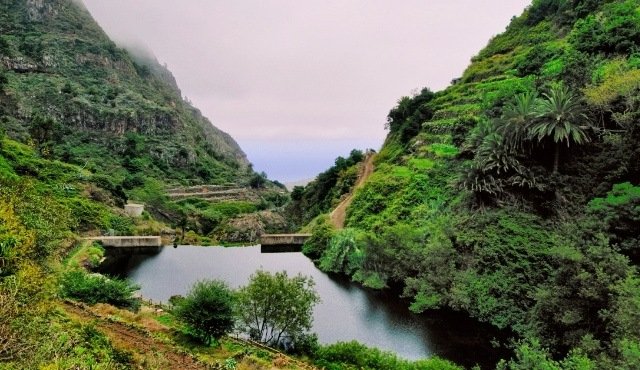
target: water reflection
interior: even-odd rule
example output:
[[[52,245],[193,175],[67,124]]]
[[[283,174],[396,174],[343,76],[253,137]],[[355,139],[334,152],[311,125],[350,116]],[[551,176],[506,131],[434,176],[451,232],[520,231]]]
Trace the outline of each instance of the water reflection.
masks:
[[[308,258],[299,253],[261,254],[259,247],[228,248],[216,247],[195,247],[181,246],[176,249],[167,247],[156,253],[144,254],[121,254],[107,260],[112,262],[106,265],[108,272],[128,277],[140,285],[142,295],[155,301],[167,301],[172,295],[185,294],[196,281],[204,279],[222,279],[234,288],[246,285],[252,273],[259,269],[275,272],[285,270],[291,275],[299,273],[312,276],[322,301],[315,309],[313,331],[317,333],[321,343],[356,340],[368,345],[395,352],[400,356],[409,359],[425,358],[435,354],[467,366],[477,363],[490,367],[495,364],[498,353],[489,346],[492,331],[463,315],[439,311],[416,315],[407,310],[407,303],[399,299],[396,293],[370,291],[357,286],[344,277],[330,276],[319,271]]]

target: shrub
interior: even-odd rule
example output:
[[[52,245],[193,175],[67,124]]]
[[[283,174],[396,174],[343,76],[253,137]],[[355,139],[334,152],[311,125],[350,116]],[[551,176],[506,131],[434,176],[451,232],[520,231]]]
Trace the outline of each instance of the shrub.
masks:
[[[136,311],[140,306],[140,299],[133,295],[140,287],[128,281],[115,278],[108,278],[102,275],[96,274],[90,274],[81,270],[72,270],[63,274],[61,278],[61,290],[60,292],[63,297],[74,299],[90,304],[105,303],[113,305],[117,307],[125,308]]]
[[[327,250],[325,251],[320,259],[320,270],[339,273],[343,272],[352,273],[361,265],[363,253],[363,244],[362,235],[354,229],[344,229],[335,234],[331,239]]]
[[[614,185],[613,189],[608,193],[606,198],[595,198],[589,203],[588,208],[591,213],[604,222],[606,231],[608,232],[612,242],[618,245],[622,251],[630,255],[633,260],[640,260],[640,254],[638,230],[640,230],[640,187],[631,185],[631,183],[627,182]]]
[[[220,337],[231,331],[234,326],[235,320],[233,310],[235,299],[233,293],[224,282],[215,280],[198,281],[191,289],[187,296],[182,299],[176,301],[175,313],[178,318],[187,325],[192,334],[206,344],[210,344],[212,339]]]
[[[320,258],[328,247],[329,243],[336,231],[327,216],[321,216],[317,218],[315,223],[312,228],[312,236],[307,240],[303,246],[303,253],[310,258],[316,260]]]
[[[600,53],[612,54],[616,53],[623,54],[628,53],[640,46],[640,14],[637,10],[637,2],[632,0],[628,0],[607,4],[604,8],[602,14],[590,14],[586,18],[578,20],[570,36],[570,41],[576,49],[581,51],[595,54]]]
[[[267,180],[266,175],[257,173],[253,175],[249,181],[249,185],[251,188],[258,189],[264,188],[267,182]]]
[[[404,370],[454,370],[460,368],[449,362],[435,357],[429,359],[412,362],[398,358],[395,354],[388,352],[382,351],[376,348],[369,348],[355,340],[350,342],[340,342],[319,348],[316,352],[314,362],[319,366],[324,368],[333,370],[352,369],[358,369],[385,370],[389,369]]]

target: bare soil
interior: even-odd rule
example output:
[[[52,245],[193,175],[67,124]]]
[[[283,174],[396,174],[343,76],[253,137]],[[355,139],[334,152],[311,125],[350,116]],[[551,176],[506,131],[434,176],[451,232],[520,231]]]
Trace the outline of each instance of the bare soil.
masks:
[[[357,181],[351,191],[330,214],[330,220],[336,229],[343,229],[346,217],[346,211],[353,199],[355,192],[355,190],[363,186],[366,181],[374,171],[374,163],[375,154],[369,153],[365,159],[361,168]]]
[[[209,369],[206,365],[199,362],[189,355],[178,351],[177,349],[167,344],[160,342],[142,331],[117,322],[109,321],[102,319],[87,308],[73,304],[65,303],[64,308],[69,315],[73,318],[85,322],[93,322],[96,328],[110,339],[115,347],[124,350],[134,353],[134,358],[139,358],[143,359],[141,368],[147,368],[151,367],[174,370]]]

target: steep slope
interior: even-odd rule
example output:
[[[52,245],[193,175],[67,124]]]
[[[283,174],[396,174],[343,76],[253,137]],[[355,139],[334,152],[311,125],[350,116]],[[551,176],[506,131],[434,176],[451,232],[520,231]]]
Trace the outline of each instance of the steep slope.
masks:
[[[0,79],[4,93],[0,97],[2,113],[2,126],[9,136],[36,146],[43,156],[85,166],[93,171],[108,174],[117,184],[129,179],[128,188],[140,181],[140,174],[170,182],[193,183],[224,183],[246,178],[248,174],[248,163],[245,155],[232,138],[212,125],[197,109],[184,101],[172,75],[152,57],[136,58],[114,44],[104,33],[81,4],[70,0],[55,0],[49,1],[25,0],[21,1],[4,1],[0,6]]]
[[[588,368],[634,368],[640,342],[637,326],[640,279],[638,275],[640,215],[640,108],[637,97],[640,93],[640,2],[636,0],[605,1],[577,0],[537,0],[479,53],[461,77],[445,90],[434,93],[425,88],[417,95],[400,99],[388,116],[389,135],[376,160],[376,171],[356,194],[347,212],[346,229],[335,233],[322,219],[314,225],[314,235],[305,247],[327,271],[341,271],[370,287],[402,286],[404,296],[412,299],[411,310],[418,312],[445,307],[465,311],[479,319],[513,331],[520,342],[512,368],[537,363],[569,369],[580,361]],[[562,363],[550,359],[568,356]]]
[[[374,153],[367,153],[364,160],[361,165],[357,180],[352,189],[353,189],[336,207],[330,214],[330,219],[332,223],[337,229],[341,229],[344,227],[344,223],[346,219],[346,212],[353,199],[353,192],[361,187],[367,180],[374,170],[373,162],[375,157]]]

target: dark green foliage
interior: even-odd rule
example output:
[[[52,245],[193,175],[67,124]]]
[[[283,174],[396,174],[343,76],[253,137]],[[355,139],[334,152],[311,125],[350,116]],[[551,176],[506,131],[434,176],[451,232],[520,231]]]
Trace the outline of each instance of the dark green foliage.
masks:
[[[580,239],[558,246],[550,251],[554,268],[549,281],[535,293],[536,304],[533,309],[536,322],[545,322],[545,325],[538,328],[538,333],[553,349],[566,351],[571,348],[580,348],[586,339],[603,343],[609,339],[609,318],[607,314],[613,305],[614,287],[634,272],[629,266],[628,259],[611,248],[606,240],[600,236],[590,238],[585,234]]]
[[[213,339],[219,338],[232,330],[235,322],[234,309],[235,296],[228,286],[222,281],[201,281],[196,283],[185,297],[177,302],[174,307],[174,312],[177,317],[188,326],[189,330],[198,338],[206,344],[210,344]]]
[[[303,253],[310,258],[314,260],[318,260],[321,257],[328,246],[335,233],[335,229],[331,223],[328,217],[320,216],[315,220],[311,230],[312,236],[306,240],[303,246]]]
[[[640,226],[640,187],[631,184],[629,182],[614,185],[613,190],[609,192],[606,198],[597,198],[592,200],[589,204],[589,211],[603,222],[612,242],[616,244],[623,252],[631,257],[635,263],[640,262]]]
[[[491,198],[528,190],[544,191],[552,182],[542,183],[536,172],[545,163],[538,163],[531,154],[535,151],[544,151],[546,142],[553,143],[555,149],[553,159],[553,174],[557,175],[559,171],[561,144],[584,144],[590,140],[586,130],[590,128],[590,123],[584,111],[584,107],[581,100],[563,84],[555,84],[540,98],[533,92],[519,94],[503,108],[502,116],[489,123],[485,121],[480,124],[471,132],[464,146],[465,150],[475,152],[474,160],[465,166],[458,180],[458,186],[463,189],[471,190],[476,196],[476,200],[483,200],[483,195],[489,194]]]
[[[4,36],[0,36],[0,55],[5,56],[11,56],[12,52],[11,44],[8,42]]]
[[[364,243],[363,235],[352,229],[344,229],[335,233],[328,242],[326,250],[322,250],[322,256],[319,261],[319,265],[320,269],[326,272],[344,273],[351,274],[361,267]],[[320,236],[314,234],[317,238]],[[307,246],[307,251],[310,249]]]
[[[7,63],[23,60],[15,71],[7,72],[8,82],[1,87],[11,98],[0,101],[4,117],[13,120],[8,134],[13,138],[25,140],[24,132],[29,131],[42,154],[80,165],[92,164],[94,171],[115,176],[120,183],[127,173],[186,183],[204,183],[245,182],[251,172],[246,173],[247,164],[240,149],[232,139],[212,126],[199,112],[184,101],[170,73],[153,59],[138,64],[129,54],[110,41],[84,8],[65,0],[48,4],[4,3],[0,5],[1,21],[0,54],[10,58]],[[28,112],[31,117],[25,119],[24,112]]]
[[[580,145],[590,140],[584,127],[589,127],[589,122],[579,98],[564,85],[553,85],[548,94],[544,94],[544,98],[540,101],[537,114],[540,119],[532,123],[529,134],[540,142],[546,139],[551,139],[555,144],[555,150],[553,170],[554,174],[558,173],[560,149],[560,144],[566,144],[567,148],[572,143]]]
[[[60,290],[60,294],[64,297],[78,300],[87,304],[106,303],[111,304],[115,306],[136,311],[140,306],[140,299],[133,294],[140,288],[126,280],[122,280],[114,278],[108,278],[102,275],[92,274],[79,270],[73,270],[63,274],[60,281],[61,285]]]
[[[268,208],[279,208],[284,206],[288,203],[290,199],[285,192],[271,192],[266,194],[263,198],[264,202],[267,204]]]
[[[578,350],[572,352],[564,360],[560,361],[554,360],[548,349],[543,347],[538,340],[532,339],[532,340],[520,342],[516,349],[514,358],[507,362],[503,360],[497,366],[497,370],[519,370],[542,369],[556,370],[567,369],[572,369],[589,370],[598,368],[596,363],[590,359],[582,352]]]
[[[257,189],[264,188],[267,182],[266,176],[267,175],[263,173],[261,174],[257,174],[257,173],[253,175],[249,181],[249,186],[252,188]]]
[[[567,0],[534,0],[528,11],[526,20],[529,25],[533,25],[537,24],[541,21],[548,17],[555,15],[560,9],[562,5]]]
[[[348,158],[338,157],[335,161],[335,165],[324,172],[318,175],[316,179],[303,188],[299,187],[292,192],[292,203],[288,206],[287,211],[291,218],[294,225],[302,225],[307,223],[319,215],[328,211],[340,200],[341,196],[349,192],[357,179],[358,171],[358,165],[364,158],[364,152],[353,149]]]
[[[401,143],[407,143],[409,140],[417,135],[421,128],[422,123],[430,119],[433,115],[433,111],[428,103],[436,96],[433,92],[427,88],[423,88],[420,93],[412,97],[405,96],[398,101],[398,105],[389,112],[387,119],[387,126],[391,134],[397,134]]]
[[[548,61],[554,57],[554,51],[547,49],[543,44],[538,44],[533,47],[528,53],[523,56],[521,60],[519,60],[516,66],[519,76],[536,75],[540,74],[543,67]]]
[[[589,14],[594,13],[601,7],[603,3],[612,2],[612,0],[608,0],[604,1],[600,0],[534,0],[527,12],[526,23],[530,25],[534,25],[546,19],[553,19],[561,25],[570,25],[578,19],[582,18]]]
[[[571,36],[571,41],[577,50],[594,54],[600,53],[611,54],[617,53],[620,54],[630,53],[640,47],[640,15],[637,11],[638,3],[636,0],[626,0],[613,2],[603,7],[603,13],[597,16],[594,14],[590,14],[583,19],[577,21]]]

